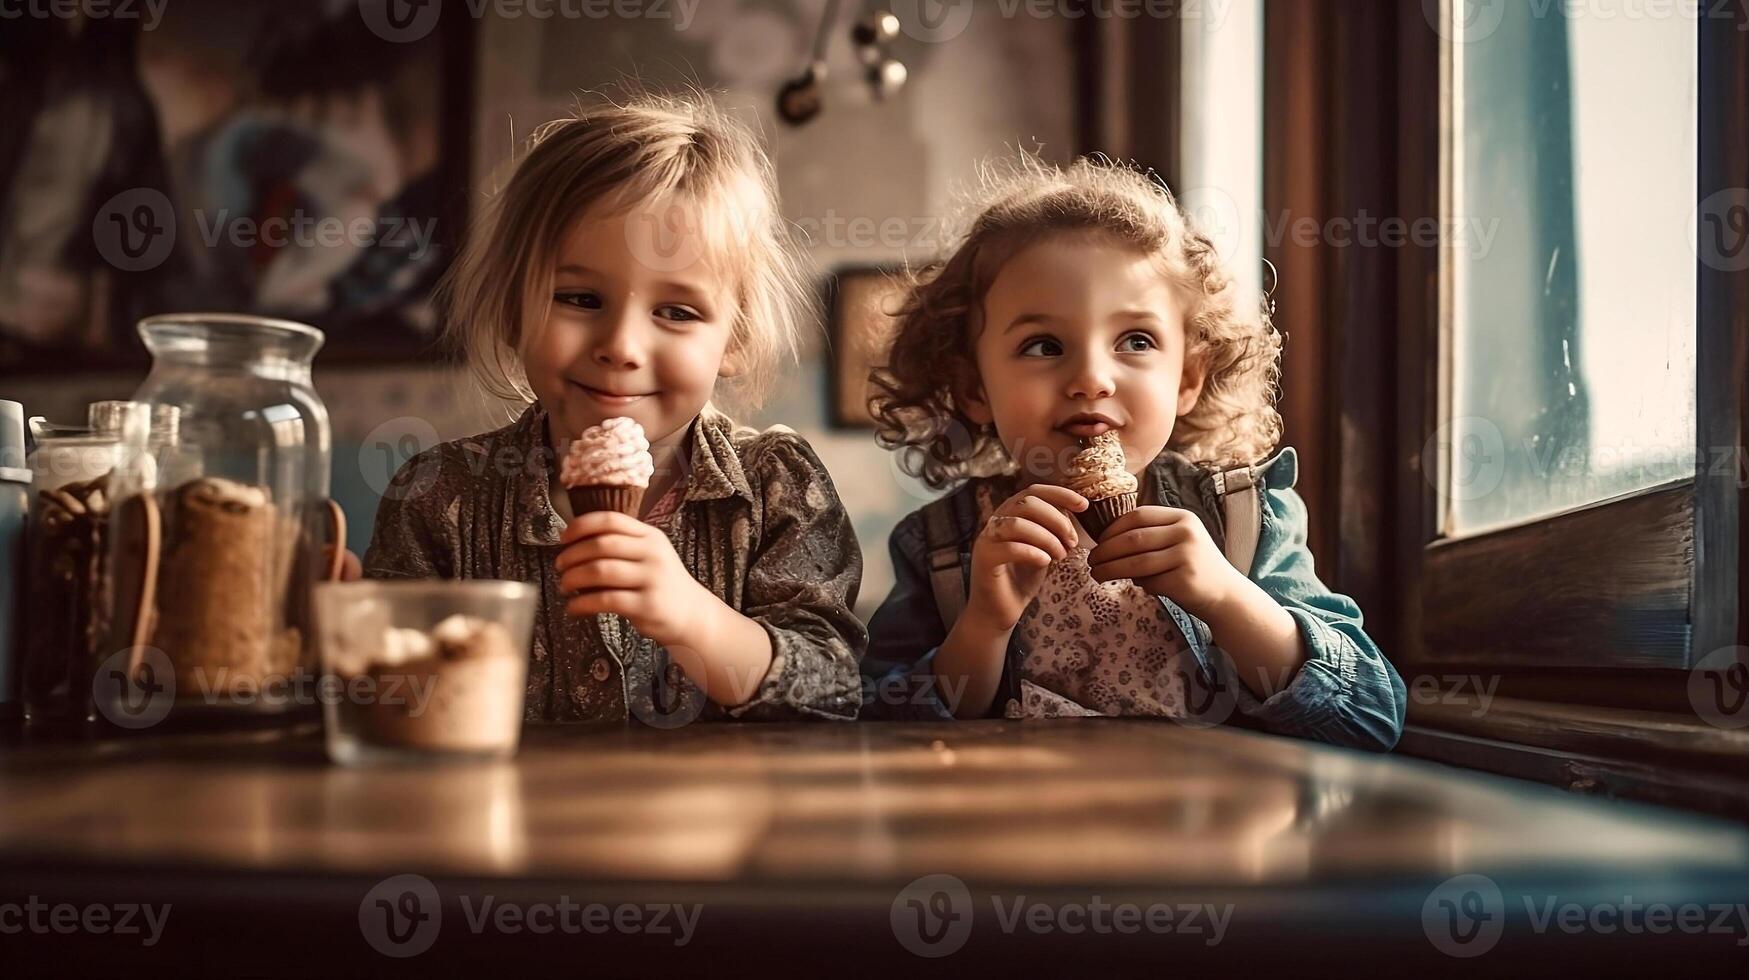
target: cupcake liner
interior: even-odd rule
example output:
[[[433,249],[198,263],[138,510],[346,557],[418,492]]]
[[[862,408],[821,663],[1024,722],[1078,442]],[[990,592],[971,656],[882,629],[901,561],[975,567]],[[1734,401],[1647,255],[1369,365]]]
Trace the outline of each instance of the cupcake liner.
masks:
[[[1122,516],[1135,509],[1138,497],[1137,492],[1134,491],[1113,496],[1091,500],[1087,510],[1078,515],[1080,521],[1091,537],[1097,543],[1109,526]]]
[[[616,511],[635,518],[639,515],[640,505],[645,492],[645,487],[604,485],[587,485],[567,489],[574,516],[599,511]]]

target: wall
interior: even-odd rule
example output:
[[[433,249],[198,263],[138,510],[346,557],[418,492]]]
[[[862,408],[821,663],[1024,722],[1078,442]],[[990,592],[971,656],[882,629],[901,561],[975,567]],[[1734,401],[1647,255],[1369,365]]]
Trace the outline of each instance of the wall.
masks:
[[[477,103],[474,124],[475,197],[482,200],[504,175],[515,142],[540,122],[561,114],[577,93],[633,77],[658,85],[687,82],[721,90],[723,100],[760,128],[776,163],[786,215],[810,234],[810,257],[822,280],[834,267],[927,260],[940,242],[936,226],[982,157],[1030,147],[1057,161],[1069,158],[1073,131],[1070,41],[1073,22],[1055,17],[1003,16],[1000,4],[978,4],[969,26],[951,38],[932,44],[903,35],[893,49],[912,73],[905,91],[887,103],[871,100],[848,37],[859,3],[846,4],[842,22],[831,34],[827,109],[805,128],[791,130],[775,119],[774,92],[803,66],[824,1],[702,0],[690,22],[658,17],[603,20],[582,16],[541,19],[488,5],[478,27]],[[440,439],[456,438],[502,424],[508,411],[471,394],[456,371],[442,366],[338,367],[317,362],[316,384],[331,413],[334,432],[334,492],[352,517],[351,545],[362,551],[387,465],[387,437],[428,424]],[[867,431],[828,428],[825,342],[818,336],[751,424],[785,423],[801,432],[825,460],[856,523],[867,561],[860,610],[870,613],[891,586],[885,539],[894,522],[928,498],[922,487],[898,473]],[[90,399],[127,397],[139,376],[75,376],[5,381],[0,396],[23,401],[29,413],[76,421]],[[468,5],[449,5],[444,16],[466,15]]]

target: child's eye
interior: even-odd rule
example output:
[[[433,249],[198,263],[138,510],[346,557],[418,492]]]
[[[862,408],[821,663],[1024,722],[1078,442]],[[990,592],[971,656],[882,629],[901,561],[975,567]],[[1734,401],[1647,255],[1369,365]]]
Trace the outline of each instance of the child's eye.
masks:
[[[670,304],[659,307],[655,311],[657,315],[667,319],[679,322],[697,321],[703,318],[700,313],[688,307]]]
[[[1117,348],[1118,352],[1141,352],[1156,349],[1157,345],[1152,337],[1147,334],[1138,332],[1125,335],[1118,343]]]
[[[557,293],[554,298],[556,302],[579,309],[594,311],[602,309],[602,299],[598,294],[588,292]]]
[[[1061,345],[1055,338],[1046,337],[1036,337],[1027,340],[1021,347],[1018,352],[1022,357],[1052,357],[1059,356],[1063,353]]]

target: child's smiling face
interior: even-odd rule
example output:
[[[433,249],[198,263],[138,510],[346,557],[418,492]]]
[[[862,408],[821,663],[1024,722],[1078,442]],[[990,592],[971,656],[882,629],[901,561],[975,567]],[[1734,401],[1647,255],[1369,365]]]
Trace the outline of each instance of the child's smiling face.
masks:
[[[1020,251],[1003,264],[983,299],[983,324],[974,349],[981,391],[968,401],[967,414],[978,423],[994,423],[1000,441],[1019,468],[1022,483],[1059,483],[1080,439],[1117,429],[1130,473],[1139,475],[1167,444],[1178,416],[1192,410],[1202,389],[1203,369],[1185,358],[1184,302],[1150,256],[1097,235],[1055,235]]]
[[[631,235],[649,235],[647,208],[613,216],[591,208],[568,229],[556,253],[550,309],[522,353],[529,385],[551,417],[552,439],[559,446],[607,418],[622,416],[637,420],[654,446],[680,435],[712,396],[717,378],[736,374],[737,360],[730,344],[737,309],[733,286],[702,260],[678,269],[657,268],[641,259]]]

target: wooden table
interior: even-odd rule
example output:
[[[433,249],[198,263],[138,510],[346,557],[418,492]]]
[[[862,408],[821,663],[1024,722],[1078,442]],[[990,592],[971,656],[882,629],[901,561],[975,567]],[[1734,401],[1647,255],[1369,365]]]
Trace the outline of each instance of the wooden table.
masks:
[[[14,747],[0,754],[0,969],[197,965],[229,975],[429,973],[479,955],[499,969],[557,965],[569,974],[705,970],[721,974],[979,975],[1014,967],[1116,970],[1310,968],[1403,959],[1453,973],[1547,960],[1562,965],[1683,962],[1685,967],[1749,965],[1749,912],[1725,931],[1683,931],[1682,907],[1749,902],[1749,829],[1648,807],[1583,799],[1539,786],[1228,729],[1193,729],[1162,721],[1066,720],[1024,723],[693,726],[669,732],[625,726],[533,727],[513,763],[346,770],[326,763],[317,731],[139,738],[95,745]],[[124,906],[167,904],[155,945],[99,927],[60,935],[54,921],[98,907],[117,925]],[[1634,906],[1672,904],[1669,932],[1627,934]]]

